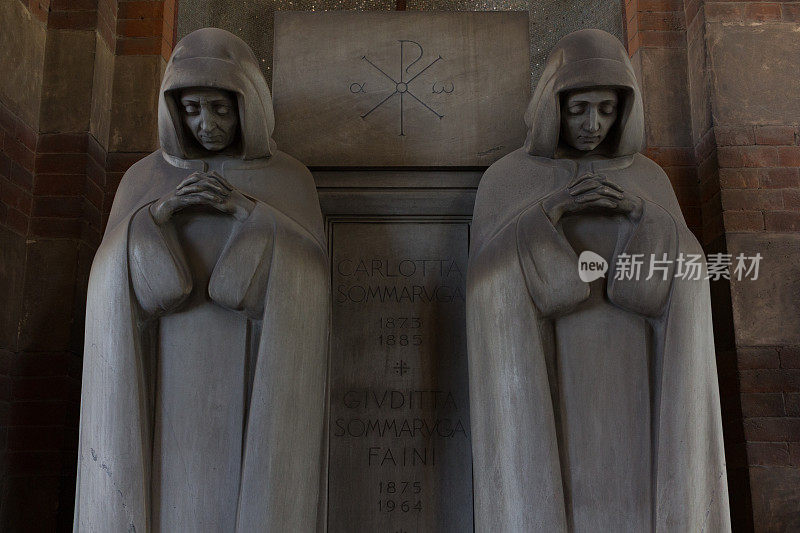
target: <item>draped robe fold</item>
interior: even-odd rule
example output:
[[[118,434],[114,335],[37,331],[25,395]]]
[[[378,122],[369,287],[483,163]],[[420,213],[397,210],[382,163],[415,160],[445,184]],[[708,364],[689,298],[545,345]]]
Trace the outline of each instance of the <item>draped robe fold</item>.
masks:
[[[280,151],[259,161],[232,159],[220,168],[222,175],[256,204],[250,216],[241,222],[207,208],[175,214],[172,226],[157,227],[149,213],[150,204],[167,193],[194,170],[205,170],[203,161],[172,158],[158,151],[131,167],[122,180],[102,243],[93,262],[88,293],[75,527],[79,531],[144,531],[200,528],[207,531],[312,531],[316,529],[323,444],[325,374],[330,291],[321,219],[311,174],[298,162]],[[181,419],[181,407],[190,407],[196,399],[198,411],[213,413],[208,423],[223,433],[206,435],[202,426],[190,435],[188,422],[203,422],[196,411]],[[224,348],[220,370],[216,375],[210,360],[196,362],[207,366],[204,372],[188,367],[193,357],[206,358]],[[199,250],[203,235],[210,235],[210,252]],[[198,346],[198,353],[181,353],[181,346]],[[168,507],[181,503],[185,509],[173,513]],[[185,484],[208,478],[208,486]],[[195,334],[187,325],[208,326]],[[193,390],[202,378],[207,390]],[[188,461],[184,472],[178,467],[181,460]],[[168,437],[169,428],[181,430]],[[182,390],[163,388],[169,383]]]
[[[679,255],[703,254],[698,242],[686,226],[667,177],[657,165],[640,154],[593,161],[589,170],[604,175],[628,192],[642,198],[644,205],[640,220],[599,213],[563,217],[554,227],[542,208],[541,199],[566,185],[580,173],[575,160],[530,156],[521,148],[495,163],[483,177],[476,202],[468,279],[467,308],[476,531],[729,531],[730,525],[708,281],[675,278],[675,261]],[[578,253],[585,248],[603,255],[611,267],[605,279],[585,284],[578,275]],[[644,266],[640,280],[614,279],[619,254],[643,254]],[[673,261],[665,276],[658,272],[647,280],[649,255]]]

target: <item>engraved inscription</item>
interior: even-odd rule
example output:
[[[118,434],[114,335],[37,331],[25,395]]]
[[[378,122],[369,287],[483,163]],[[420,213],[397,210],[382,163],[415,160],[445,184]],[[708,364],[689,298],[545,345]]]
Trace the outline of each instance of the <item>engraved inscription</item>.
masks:
[[[329,516],[329,531],[373,531],[382,532],[463,531],[472,529],[472,495],[466,348],[464,332],[465,282],[468,241],[467,223],[413,222],[370,223],[344,222],[332,225],[332,277],[334,294],[331,357]]]
[[[420,107],[425,109],[440,119],[445,117],[421,99],[411,91],[410,84],[435,64],[444,59],[440,54],[425,66],[413,73],[412,68],[423,59],[424,50],[421,44],[412,40],[398,39],[400,60],[399,65],[399,76],[392,76],[376,64],[365,55],[360,58],[370,65],[375,71],[394,84],[394,91],[376,103],[364,113],[360,115],[362,119],[366,119],[371,113],[391,100],[395,96],[399,96],[399,136],[405,136],[405,97],[409,97]],[[431,94],[451,94],[455,89],[453,82],[449,81],[441,82],[437,81],[433,83]],[[352,82],[349,87],[350,93],[368,93],[365,89],[366,82]],[[411,63],[406,64],[409,58]]]

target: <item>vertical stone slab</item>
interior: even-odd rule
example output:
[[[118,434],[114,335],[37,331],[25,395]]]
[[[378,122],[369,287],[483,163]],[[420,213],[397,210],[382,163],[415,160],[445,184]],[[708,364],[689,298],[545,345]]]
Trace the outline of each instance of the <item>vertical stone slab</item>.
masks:
[[[313,167],[329,237],[333,299],[329,381],[327,525],[331,533],[356,531],[401,532],[471,531],[474,525],[464,293],[471,216],[480,170],[521,145],[525,137],[523,117],[529,94],[529,30],[527,13],[455,12],[276,12],[273,87],[276,116],[275,140],[280,148]]]
[[[464,298],[469,226],[466,222],[334,222],[332,226],[333,306],[331,361],[329,501],[329,531],[333,533],[353,531],[472,531],[472,487]]]

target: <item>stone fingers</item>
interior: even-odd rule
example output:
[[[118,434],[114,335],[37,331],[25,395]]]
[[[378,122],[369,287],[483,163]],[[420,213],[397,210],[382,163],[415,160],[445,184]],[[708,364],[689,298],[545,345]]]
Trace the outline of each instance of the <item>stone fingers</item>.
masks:
[[[204,183],[209,183],[216,184],[220,187],[229,191],[233,190],[234,188],[231,184],[215,171],[205,172],[199,172],[199,171],[191,174],[177,185],[176,189],[180,190],[193,184]]]
[[[592,178],[588,178],[568,187],[568,189],[572,195],[576,195],[598,187],[602,187],[607,190],[612,190],[618,193],[624,193],[623,189],[618,185],[601,176],[593,176]]]
[[[209,176],[214,178],[215,179],[226,188],[231,192],[234,188],[228,181],[216,172],[215,171],[211,171],[210,173],[209,171]]]
[[[593,206],[614,207],[618,206],[618,199],[598,193],[588,193],[575,198],[575,203],[588,207],[587,203]]]
[[[601,182],[585,182],[569,190],[571,196],[576,198],[591,192],[602,195],[620,200],[624,197],[623,193],[617,189]]]
[[[199,192],[194,192],[183,195],[176,198],[178,205],[185,206],[190,205],[209,204],[213,205],[222,203],[226,201],[226,197],[207,191],[201,191]]]
[[[176,193],[178,195],[183,195],[197,192],[206,191],[218,194],[222,196],[227,196],[230,194],[230,190],[216,182],[211,180],[205,180],[194,184],[190,184],[179,189]]]

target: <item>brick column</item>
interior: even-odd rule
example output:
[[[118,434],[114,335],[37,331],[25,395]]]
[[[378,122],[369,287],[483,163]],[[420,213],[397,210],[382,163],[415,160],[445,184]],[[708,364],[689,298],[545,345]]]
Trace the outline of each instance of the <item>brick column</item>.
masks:
[[[628,0],[625,13],[629,52],[639,65],[646,107],[649,155],[665,167],[673,166],[680,155],[682,179],[670,175],[690,224],[709,254],[715,252],[763,256],[759,280],[712,282],[712,300],[734,530],[786,531],[800,528],[800,386],[800,235],[800,129],[800,84],[796,75],[800,68],[800,2],[661,1]]]
[[[4,23],[0,44],[7,52],[0,59],[0,147],[0,347],[0,531],[51,531],[71,528],[73,509],[84,309],[88,274],[119,180],[129,165],[156,148],[156,95],[160,77],[174,41],[175,1],[0,0],[0,18]]]
[[[800,347],[800,180],[800,129],[800,83],[797,76],[800,69],[800,2],[716,2],[706,1],[705,12],[711,101],[719,167],[719,205],[728,253],[763,254],[759,280],[731,281],[732,312],[751,489],[755,531],[787,531],[800,529]]]
[[[74,489],[74,464],[80,379],[80,358],[75,346],[80,333],[73,330],[78,245],[83,227],[83,190],[86,162],[86,131],[89,121],[91,82],[94,60],[94,8],[92,0],[64,0],[38,1],[0,0],[0,16],[4,25],[2,43],[4,50],[0,88],[0,134],[3,154],[0,158],[0,296],[3,310],[0,319],[0,376],[2,478],[0,498],[0,530],[51,530],[71,520],[72,513],[67,501]]]
[[[629,53],[638,71],[645,107],[647,155],[663,167],[670,179],[689,227],[702,243],[707,254],[726,250],[719,197],[719,177],[710,101],[703,0],[627,0],[625,6],[626,37]],[[730,287],[727,281],[711,281],[715,344],[721,400],[732,518],[736,531],[748,531],[752,529],[750,496],[734,338]]]

